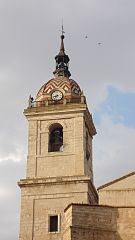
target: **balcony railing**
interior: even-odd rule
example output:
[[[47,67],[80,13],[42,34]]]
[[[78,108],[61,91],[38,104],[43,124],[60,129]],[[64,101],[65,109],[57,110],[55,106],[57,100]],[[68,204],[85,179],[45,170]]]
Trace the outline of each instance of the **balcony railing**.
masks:
[[[58,105],[62,104],[65,105],[71,103],[86,103],[85,96],[81,96],[77,98],[68,99],[64,98],[62,100],[58,101],[50,100],[37,101],[33,100],[30,96],[29,100],[28,105],[29,108],[40,107],[44,107],[52,105]]]

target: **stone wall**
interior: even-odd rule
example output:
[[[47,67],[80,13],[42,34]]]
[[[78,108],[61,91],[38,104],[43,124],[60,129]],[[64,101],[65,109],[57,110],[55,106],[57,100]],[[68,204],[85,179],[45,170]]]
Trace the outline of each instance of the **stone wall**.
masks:
[[[118,208],[106,206],[96,205],[98,206],[83,205],[71,204],[65,211],[65,223],[67,227],[67,232],[64,233],[63,239],[66,240],[71,240],[69,239],[76,240],[128,240],[135,239],[135,228],[134,230],[135,222],[135,208]]]
[[[135,172],[134,172],[113,181],[109,183],[98,188],[99,198],[99,203],[102,204],[114,206],[127,206],[131,207],[132,205],[134,208],[135,204]]]
[[[41,109],[31,109],[32,108],[25,110],[25,115],[27,118],[29,123],[29,133],[28,133],[28,160],[27,160],[27,176],[28,178],[58,177],[58,176],[75,176],[75,175],[86,175],[91,177],[91,181],[93,181],[93,170],[92,170],[92,134],[95,134],[95,132],[94,133],[90,133],[89,131],[96,131],[92,129],[93,125],[92,119],[90,119],[90,115],[86,107],[85,104],[75,106],[71,104],[70,108],[64,107],[64,106],[59,106],[59,108],[57,107],[57,109],[53,108],[50,106]],[[48,144],[49,144],[49,129],[52,124],[56,124],[59,123],[63,127],[63,151],[59,151],[59,152],[50,152],[48,151]],[[86,135],[86,124],[85,123],[84,116],[87,115],[89,116],[89,118],[87,117],[89,125],[89,128],[92,129],[92,130],[87,131],[89,132],[89,141],[90,141],[90,160],[88,160],[86,159],[86,147],[85,147],[86,137],[85,136]]]
[[[135,207],[118,207],[117,209],[118,213],[117,218],[117,229],[118,235],[121,237],[117,239],[120,240],[135,240]]]
[[[116,223],[117,211],[115,208],[109,207],[96,206],[84,205],[77,205],[72,204],[65,212],[65,219],[68,230],[71,234],[71,239],[74,240],[96,240],[94,239],[101,240],[113,240],[116,235],[116,227],[117,227]],[[70,240],[68,239],[67,239],[64,235],[64,240]],[[70,228],[68,227],[71,226]]]
[[[90,183],[90,179],[86,177],[79,176],[77,177],[66,177],[62,178],[32,179],[28,179],[22,180],[19,184],[21,188],[22,192],[21,196],[21,213],[20,236],[20,240],[43,240],[62,239],[62,235],[66,228],[64,210],[69,203],[90,203],[89,199],[91,199],[93,204],[97,204],[97,196],[96,192]],[[59,215],[59,231],[56,233],[49,233],[49,215]],[[88,190],[91,189],[91,192]]]

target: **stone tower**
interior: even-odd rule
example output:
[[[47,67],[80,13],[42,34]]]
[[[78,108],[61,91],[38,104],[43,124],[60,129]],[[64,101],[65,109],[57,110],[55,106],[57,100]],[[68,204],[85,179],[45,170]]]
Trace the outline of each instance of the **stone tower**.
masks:
[[[55,57],[56,63],[56,68],[54,72],[54,78],[45,83],[38,92],[34,101],[30,96],[28,108],[23,111],[29,123],[28,142],[27,174],[25,179],[20,180],[19,185],[21,189],[21,207],[20,230],[20,240],[62,240],[65,227],[64,210],[70,203],[82,203],[95,205],[98,201],[98,196],[93,184],[92,153],[92,139],[96,132],[91,115],[87,106],[85,97],[78,84],[70,78],[69,65],[69,57],[65,54],[64,43],[64,35],[62,34],[59,54]]]

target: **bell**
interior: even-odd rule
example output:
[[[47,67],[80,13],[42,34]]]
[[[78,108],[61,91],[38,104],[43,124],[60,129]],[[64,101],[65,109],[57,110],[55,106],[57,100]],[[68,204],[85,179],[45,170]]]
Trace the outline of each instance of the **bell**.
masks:
[[[57,130],[54,130],[53,135],[54,142],[55,144],[59,144],[62,140],[61,131],[59,129],[55,129]]]

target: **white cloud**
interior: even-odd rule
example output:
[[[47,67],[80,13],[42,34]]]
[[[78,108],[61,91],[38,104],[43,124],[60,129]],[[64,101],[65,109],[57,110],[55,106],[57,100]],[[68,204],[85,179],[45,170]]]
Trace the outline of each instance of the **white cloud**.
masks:
[[[0,154],[0,162],[5,161],[10,161],[10,160],[14,162],[18,162],[23,160],[22,159],[26,158],[26,153],[24,153],[24,149],[20,147],[18,148],[16,147],[14,152],[10,152],[6,155],[4,155]]]
[[[14,162],[10,160],[0,162],[0,227],[0,239],[5,240],[10,240],[8,239],[14,240],[18,240],[19,234],[19,227],[20,207],[20,193],[18,185],[17,187],[17,182],[20,178],[25,176],[25,162],[23,158],[23,161],[15,162]]]
[[[5,187],[1,186],[0,187],[0,198],[5,197],[9,197],[11,193],[10,190],[11,189],[6,189]]]
[[[103,115],[102,118],[100,125],[99,125],[97,130],[98,134],[95,138],[94,143],[94,157],[93,162],[94,160],[95,179],[96,185],[100,185],[115,178],[133,171],[135,170],[135,159],[134,150],[135,144],[134,146],[135,140],[135,130],[134,128],[130,128],[122,124],[115,124],[108,115]]]

